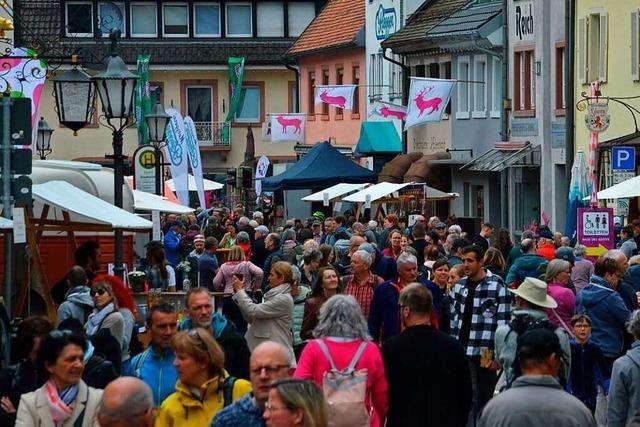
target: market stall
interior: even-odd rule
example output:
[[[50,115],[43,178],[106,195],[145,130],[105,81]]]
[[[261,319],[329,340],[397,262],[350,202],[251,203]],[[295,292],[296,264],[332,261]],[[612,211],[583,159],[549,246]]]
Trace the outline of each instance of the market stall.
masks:
[[[303,201],[312,202],[322,202],[326,199],[330,202],[334,201],[342,196],[350,195],[349,194],[363,189],[369,185],[367,184],[360,184],[340,183],[302,198]]]

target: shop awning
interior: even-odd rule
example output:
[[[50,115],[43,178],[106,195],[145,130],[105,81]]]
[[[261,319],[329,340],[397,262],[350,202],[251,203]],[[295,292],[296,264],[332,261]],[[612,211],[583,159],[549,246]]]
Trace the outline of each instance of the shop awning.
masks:
[[[10,220],[2,217],[0,217],[0,229],[12,229],[13,227],[13,221]]]
[[[526,144],[513,144],[513,148],[508,146],[512,144],[504,144],[504,146],[491,149],[472,161],[460,167],[461,170],[466,169],[471,171],[500,172],[507,168],[517,166],[540,166],[540,146],[528,143]]]
[[[223,188],[224,185],[215,181],[210,180],[206,179],[203,179],[204,191],[218,190]],[[188,174],[188,191],[197,191],[197,188],[195,178],[192,174]],[[175,191],[175,187],[173,179],[168,179],[170,180],[165,181],[166,185],[170,188],[171,191]]]
[[[402,152],[402,143],[397,131],[392,122],[388,121],[373,121],[369,122],[362,122],[361,127],[360,136],[356,147],[355,152],[362,155],[384,153],[396,154]]]
[[[640,176],[636,176],[598,192],[597,196],[597,200],[640,197]]]
[[[70,213],[78,217],[80,221],[108,225],[115,229],[132,230],[147,230],[152,228],[152,222],[117,207],[64,181],[51,181],[46,183],[32,185],[32,193],[36,201]]]
[[[331,200],[349,193],[360,190],[369,184],[358,184],[340,183],[323,190],[304,197],[302,199],[303,201],[312,202],[320,202],[324,200],[324,196],[325,192],[328,196],[328,199]]]
[[[382,199],[408,186],[424,186],[426,193],[426,199],[430,200],[453,199],[459,196],[455,193],[447,193],[442,191],[425,185],[421,183],[412,182],[404,183],[396,183],[382,182],[366,188],[358,192],[344,198],[343,200],[348,202],[363,203],[367,201],[367,195],[369,195],[371,202]]]
[[[147,211],[155,211],[180,214],[187,213],[193,213],[195,209],[166,200],[164,197],[138,190],[132,190],[134,198],[134,207],[136,210]]]

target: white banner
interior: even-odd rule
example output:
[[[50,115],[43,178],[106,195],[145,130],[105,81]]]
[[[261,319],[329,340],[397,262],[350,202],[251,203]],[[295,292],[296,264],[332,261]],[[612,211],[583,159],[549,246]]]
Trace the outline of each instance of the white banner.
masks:
[[[170,108],[165,112],[171,117],[167,129],[166,134],[167,144],[165,148],[166,157],[169,159],[171,174],[174,181],[175,191],[180,202],[185,206],[189,206],[188,175],[188,167],[186,139],[184,124],[181,114],[177,110]]]
[[[388,118],[402,120],[406,119],[407,108],[401,105],[394,104],[380,101],[376,101],[373,105],[370,111],[370,116],[379,116],[384,118]]]
[[[429,122],[439,122],[450,99],[453,88],[456,82],[455,80],[436,79],[411,77],[411,81],[407,114],[405,124],[405,130],[414,126]]]
[[[337,108],[348,109],[352,109],[354,91],[355,91],[358,85],[336,85],[332,86],[326,85],[316,86],[315,99],[316,104],[326,103]]]
[[[203,171],[202,168],[201,156],[198,143],[196,130],[194,122],[190,116],[186,116],[184,119],[184,124],[186,140],[186,145],[188,153],[189,163],[195,179],[198,197],[201,208],[206,208],[204,193]]]
[[[263,155],[258,161],[256,166],[255,179],[256,177],[255,184],[256,196],[260,196],[261,192],[261,180],[265,178],[267,173],[268,168],[270,164],[269,159]]]
[[[290,114],[284,113],[282,114],[274,114],[270,115],[271,142],[285,141],[304,142],[304,134],[306,122],[306,114]]]

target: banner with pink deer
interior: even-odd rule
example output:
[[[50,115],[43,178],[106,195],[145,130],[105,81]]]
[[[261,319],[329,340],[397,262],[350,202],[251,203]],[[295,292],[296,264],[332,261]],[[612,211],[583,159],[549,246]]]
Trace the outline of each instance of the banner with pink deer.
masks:
[[[352,109],[354,92],[358,85],[335,85],[331,86],[327,85],[316,85],[315,102],[317,104],[325,103],[336,108],[348,109]]]
[[[306,114],[291,114],[284,113],[280,114],[271,114],[270,117],[271,142],[290,141],[304,143],[304,135],[306,120]]]
[[[450,99],[452,91],[456,81],[452,80],[411,77],[407,114],[405,124],[405,130],[418,125],[429,122],[439,122]]]
[[[407,108],[401,105],[380,101],[376,101],[371,108],[370,112],[370,116],[379,116],[386,119],[391,119],[404,120],[406,116],[407,112]]]

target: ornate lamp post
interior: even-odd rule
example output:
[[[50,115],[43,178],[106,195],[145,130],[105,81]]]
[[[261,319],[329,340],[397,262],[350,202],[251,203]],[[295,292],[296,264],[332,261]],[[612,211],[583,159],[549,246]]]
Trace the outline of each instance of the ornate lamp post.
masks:
[[[163,178],[161,172],[161,167],[164,163],[161,148],[165,145],[166,131],[170,118],[161,104],[157,102],[152,111],[148,114],[145,117],[149,134],[149,141],[154,148],[155,164],[155,193],[158,195],[162,195],[162,184]]]
[[[47,156],[52,152],[51,145],[51,139],[53,131],[43,117],[41,117],[38,123],[37,131],[37,135],[36,148],[40,156],[40,160],[45,160]]]

